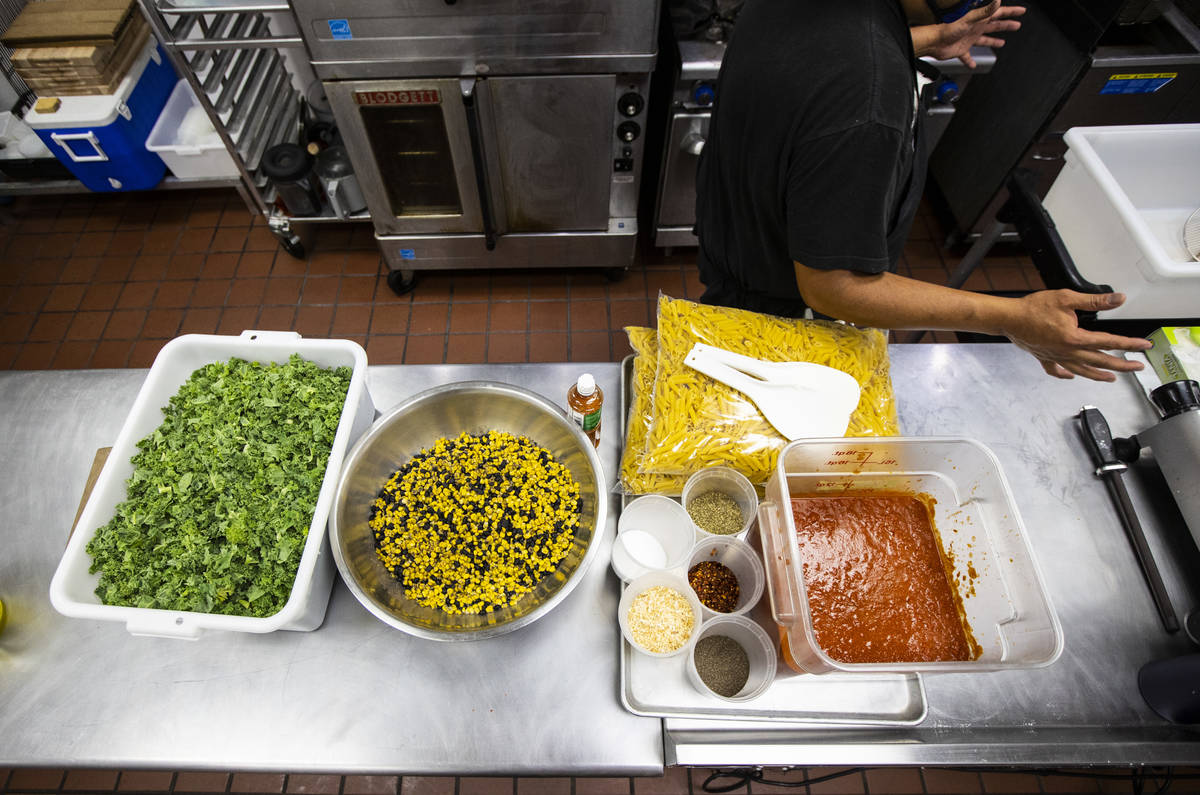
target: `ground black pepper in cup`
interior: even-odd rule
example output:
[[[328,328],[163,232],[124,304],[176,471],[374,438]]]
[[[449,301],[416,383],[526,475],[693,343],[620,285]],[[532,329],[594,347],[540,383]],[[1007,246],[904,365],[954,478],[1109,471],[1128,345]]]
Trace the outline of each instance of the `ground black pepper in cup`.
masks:
[[[713,561],[703,561],[689,568],[688,580],[701,603],[715,612],[724,613],[731,613],[737,608],[740,591],[739,581],[732,570],[720,563]]]
[[[735,696],[742,690],[748,680],[750,670],[748,654],[740,644],[728,636],[714,634],[703,637],[697,643],[693,651],[693,660],[700,679],[708,688],[719,695],[727,698]]]

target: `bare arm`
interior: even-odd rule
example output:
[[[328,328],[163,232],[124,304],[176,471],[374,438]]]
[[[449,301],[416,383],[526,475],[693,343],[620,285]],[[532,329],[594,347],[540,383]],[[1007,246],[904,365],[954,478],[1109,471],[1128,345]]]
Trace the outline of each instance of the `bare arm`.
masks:
[[[1061,378],[1072,378],[1076,374],[1100,381],[1115,381],[1114,371],[1140,371],[1142,365],[1105,352],[1109,350],[1144,350],[1150,347],[1150,341],[1079,329],[1074,311],[1113,309],[1125,300],[1121,294],[1090,295],[1067,290],[1039,291],[1020,298],[1007,298],[949,288],[889,273],[869,275],[846,270],[816,270],[794,262],[797,284],[807,304],[815,311],[860,325],[892,329],[955,330],[1005,336],[1039,360],[1046,373]]]

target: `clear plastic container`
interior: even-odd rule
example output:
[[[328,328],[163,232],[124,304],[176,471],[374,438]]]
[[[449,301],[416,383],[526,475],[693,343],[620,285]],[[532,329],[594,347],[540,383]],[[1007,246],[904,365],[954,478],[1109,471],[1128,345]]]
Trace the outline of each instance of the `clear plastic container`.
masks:
[[[730,702],[744,702],[760,696],[774,680],[777,670],[777,658],[774,643],[768,634],[754,621],[740,615],[718,616],[706,622],[696,638],[696,643],[709,636],[725,636],[738,643],[747,654],[749,665],[749,674],[746,682],[738,692],[731,696],[724,696],[710,689],[701,678],[696,666],[694,645],[688,656],[686,668],[688,679],[699,692]]]
[[[737,605],[733,611],[726,613],[715,611],[701,602],[705,619],[722,616],[744,614],[757,604],[763,593],[765,581],[764,567],[757,552],[745,541],[738,538],[708,535],[697,542],[691,552],[687,566],[689,572],[695,566],[704,561],[712,561],[728,567],[738,579],[739,593]]]
[[[620,513],[612,558],[613,569],[621,579],[627,582],[651,571],[669,570],[685,574],[688,557],[695,542],[696,532],[689,516],[677,501],[661,495],[646,495],[632,500]]]
[[[724,493],[736,501],[742,514],[743,522],[741,530],[725,537],[735,537],[745,539],[756,517],[758,505],[758,496],[754,487],[746,477],[732,468],[721,466],[712,466],[698,471],[687,480],[682,491],[681,502],[686,511],[694,498],[714,490]],[[697,535],[701,537],[720,537],[720,534],[713,534],[696,525]]]
[[[635,651],[649,656],[662,658],[673,657],[689,652],[694,645],[703,621],[702,606],[684,577],[673,573],[662,571],[654,571],[640,576],[628,584],[620,600],[618,610],[618,620],[623,637]],[[635,598],[644,591],[657,586],[664,586],[679,592],[687,601],[692,610],[693,623],[690,636],[686,642],[677,649],[667,652],[653,652],[633,640],[629,625],[628,614]]]
[[[1058,658],[1064,645],[1061,625],[1050,602],[1009,487],[995,455],[982,444],[965,438],[889,438],[869,439],[817,439],[793,441],[782,450],[759,512],[759,530],[763,546],[768,595],[781,638],[781,657],[788,666],[801,673],[850,672],[969,672],[1048,666]],[[971,585],[958,589],[964,605],[967,623],[982,652],[975,660],[942,662],[852,663],[836,661],[824,653],[816,639],[809,610],[790,501],[792,497],[857,494],[926,494],[935,501],[934,527],[953,566],[951,582]]]

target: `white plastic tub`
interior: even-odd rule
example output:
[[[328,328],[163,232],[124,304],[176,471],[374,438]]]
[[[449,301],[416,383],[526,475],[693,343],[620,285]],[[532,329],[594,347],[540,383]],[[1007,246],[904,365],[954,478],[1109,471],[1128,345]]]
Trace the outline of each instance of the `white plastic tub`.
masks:
[[[1103,318],[1188,318],[1200,315],[1200,263],[1192,259],[1183,245],[1183,228],[1188,216],[1200,207],[1200,123],[1071,128],[1064,136],[1068,147],[1066,163],[1043,202],[1080,274],[1093,283],[1105,283],[1128,296],[1125,305],[1103,313]]]
[[[760,507],[759,524],[772,611],[788,650],[780,658],[798,672],[968,672],[1040,667],[1053,663],[1063,651],[1062,627],[1051,605],[1010,490],[994,454],[978,442],[961,438],[874,438],[798,440],[785,447],[767,487],[767,498]],[[975,660],[916,663],[847,663],[832,659],[822,650],[816,638],[809,610],[790,499],[797,496],[842,496],[859,493],[924,494],[935,499],[934,525],[944,551],[953,564],[952,580],[962,598],[968,625],[982,652]]]
[[[349,340],[305,339],[293,332],[245,331],[240,336],[186,335],[172,340],[159,352],[120,431],[51,582],[50,599],[57,612],[70,617],[123,622],[130,634],[195,639],[208,630],[263,633],[283,629],[311,632],[322,624],[332,586],[334,569],[325,528],[345,452],[373,421],[374,407],[365,385],[367,358],[361,346]],[[290,598],[276,615],[261,618],[103,605],[94,593],[100,576],[88,572],[92,560],[85,547],[95,534],[113,515],[118,504],[124,500],[137,442],[162,424],[162,409],[197,368],[234,357],[265,363],[284,363],[294,353],[323,367],[347,366],[354,370]]]
[[[237,165],[215,132],[201,141],[191,143],[181,140],[181,128],[184,118],[192,107],[199,107],[199,103],[187,81],[179,80],[146,140],[145,148],[159,155],[173,174],[181,178],[214,178],[239,176]]]

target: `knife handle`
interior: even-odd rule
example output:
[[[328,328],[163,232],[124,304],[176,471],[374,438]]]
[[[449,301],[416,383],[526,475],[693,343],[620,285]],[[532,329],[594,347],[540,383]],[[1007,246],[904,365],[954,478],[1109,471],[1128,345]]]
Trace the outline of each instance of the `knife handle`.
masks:
[[[1117,456],[1116,447],[1107,421],[1098,409],[1092,406],[1084,406],[1078,415],[1081,422],[1081,429],[1086,444],[1096,466],[1096,474],[1112,471],[1123,471],[1127,467]]]

